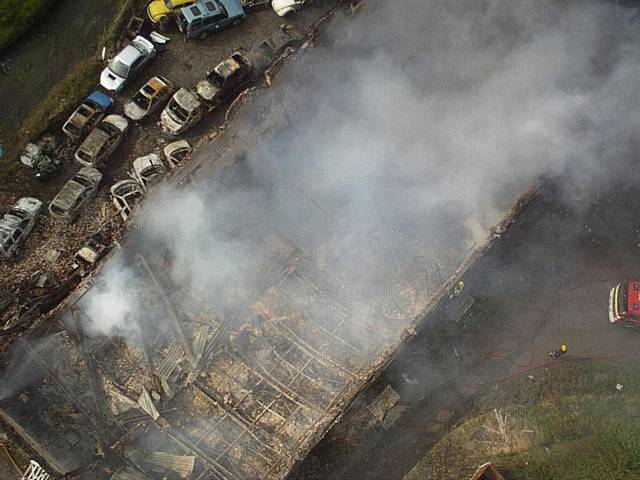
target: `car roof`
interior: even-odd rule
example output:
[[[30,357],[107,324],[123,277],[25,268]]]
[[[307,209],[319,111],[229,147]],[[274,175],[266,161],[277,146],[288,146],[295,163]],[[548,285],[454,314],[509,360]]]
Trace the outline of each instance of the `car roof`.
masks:
[[[96,169],[92,167],[83,167],[65,184],[56,196],[51,203],[62,209],[68,209],[72,206],[79,195],[88,188],[77,181],[77,179],[82,179],[96,185],[102,178],[102,174]]]
[[[16,203],[13,208],[19,209],[25,211],[32,212],[41,206],[42,206],[42,202],[40,200],[33,197],[21,197]]]
[[[240,69],[241,65],[234,57],[229,57],[217,65],[214,70],[217,74],[224,78],[228,77],[236,71]]]
[[[87,122],[89,118],[93,117],[95,114],[100,112],[92,104],[85,102],[81,103],[68,119],[68,123],[75,126],[79,128],[83,127]]]
[[[164,163],[161,159],[160,156],[154,153],[149,154],[136,158],[133,163],[133,169],[139,173],[145,169],[151,166],[165,167]]]
[[[181,11],[182,16],[189,22],[202,17],[207,17],[217,15],[223,13],[218,4],[213,0],[201,0],[189,6],[182,8]]]
[[[167,80],[162,77],[157,76],[152,78],[144,85],[140,88],[139,92],[144,96],[148,98],[153,98],[161,92],[168,88],[169,84]],[[151,88],[154,91],[152,93],[147,90],[147,87]]]
[[[104,144],[111,136],[109,133],[99,128],[94,128],[82,143],[78,149],[81,150],[91,155],[97,154]]]
[[[130,67],[137,59],[143,55],[136,47],[130,44],[118,53],[115,58],[122,63]]]
[[[164,155],[169,155],[173,153],[175,151],[181,149],[186,149],[184,148],[190,149],[192,148],[190,144],[187,140],[181,139],[180,139],[166,145],[162,151],[166,154]]]
[[[99,91],[94,91],[85,99],[100,106],[107,110],[113,103],[113,100],[107,95]]]
[[[67,182],[52,201],[53,204],[62,209],[67,210],[72,207],[76,200],[87,188],[76,181],[74,177]]]
[[[187,110],[191,111],[199,107],[201,104],[193,93],[183,87],[174,94],[174,100],[183,108]]]

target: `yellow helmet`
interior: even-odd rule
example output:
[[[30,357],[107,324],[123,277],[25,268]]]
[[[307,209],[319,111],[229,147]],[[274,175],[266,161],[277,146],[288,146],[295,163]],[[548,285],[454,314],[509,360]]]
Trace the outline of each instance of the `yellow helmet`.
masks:
[[[561,350],[564,352],[566,352],[568,348],[566,344],[562,344],[561,346]]]

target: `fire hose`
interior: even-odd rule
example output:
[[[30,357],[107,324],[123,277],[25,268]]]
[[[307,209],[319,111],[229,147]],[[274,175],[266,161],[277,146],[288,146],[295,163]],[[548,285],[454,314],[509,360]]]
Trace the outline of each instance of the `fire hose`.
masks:
[[[0,446],[5,453],[7,457],[10,461],[13,466],[16,469],[21,479],[24,474],[24,473],[20,468],[4,443],[0,443]]]

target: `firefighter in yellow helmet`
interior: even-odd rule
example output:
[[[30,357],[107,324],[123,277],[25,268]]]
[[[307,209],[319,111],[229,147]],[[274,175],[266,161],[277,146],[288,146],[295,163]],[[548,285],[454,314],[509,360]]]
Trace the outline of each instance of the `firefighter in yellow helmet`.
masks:
[[[461,280],[456,283],[456,284],[452,292],[450,293],[449,298],[452,299],[460,295],[462,292],[465,286],[465,281]]]
[[[557,359],[568,352],[568,347],[566,344],[562,344],[559,349],[552,351],[548,353],[548,356],[553,359]]]

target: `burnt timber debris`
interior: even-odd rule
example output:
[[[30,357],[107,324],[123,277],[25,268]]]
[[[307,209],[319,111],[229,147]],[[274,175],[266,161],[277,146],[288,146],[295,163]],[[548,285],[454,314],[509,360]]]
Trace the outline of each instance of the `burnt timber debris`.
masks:
[[[452,262],[447,282],[440,277],[429,286],[403,281],[404,267],[396,257],[398,276],[394,292],[379,301],[366,315],[346,306],[341,289],[350,279],[332,277],[317,266],[312,253],[303,251],[283,233],[266,226],[254,236],[267,239],[269,258],[255,267],[256,287],[242,293],[232,305],[219,305],[214,298],[183,290],[162,272],[164,259],[144,251],[133,234],[122,239],[122,247],[108,252],[102,263],[117,255],[125,255],[145,290],[144,303],[157,314],[157,326],[129,342],[116,338],[87,336],[85,328],[91,321],[82,301],[100,281],[100,266],[64,285],[66,295],[24,322],[25,333],[15,348],[30,368],[32,377],[0,402],[0,416],[47,462],[47,471],[70,478],[129,480],[172,478],[240,480],[284,479],[293,466],[323,437],[361,390],[367,387],[390,360],[400,343],[412,334],[425,313],[448,293],[461,274],[500,236],[494,234],[487,244]],[[239,143],[251,149],[260,133],[285,126],[287,118],[266,117],[254,126],[252,138],[224,126],[213,139],[211,150],[219,153],[218,165],[233,165],[237,156],[229,145]],[[201,181],[208,167],[202,160],[190,162],[172,176],[172,181],[183,186]],[[502,234],[536,192],[534,188],[519,200],[496,231]],[[248,89],[230,108],[226,121],[256,94]],[[192,297],[191,311],[184,311],[176,299],[183,295]],[[137,211],[133,209],[130,225],[134,230]],[[389,391],[388,407],[398,401]],[[385,417],[381,409],[374,407],[380,419]]]
[[[157,335],[143,334],[139,343],[106,337],[87,338],[83,326],[90,321],[82,301],[100,281],[99,268],[85,277],[59,306],[33,324],[34,332],[51,323],[58,325],[57,333],[44,339],[24,337],[17,344],[40,380],[27,385],[0,403],[0,417],[16,429],[57,474],[77,473],[74,478],[155,479],[171,473],[185,478],[237,480],[282,479],[339,418],[358,393],[372,383],[404,338],[413,334],[424,312],[449,293],[459,277],[499,236],[493,234],[486,245],[470,253],[449,280],[416,301],[393,295],[384,299],[367,317],[346,307],[340,290],[342,282],[317,268],[310,252],[304,252],[283,234],[266,225],[254,237],[267,239],[269,255],[256,268],[256,287],[243,293],[241,300],[222,307],[212,299],[172,283],[163,272],[164,254],[142,253],[135,235],[124,236],[121,249],[115,249],[106,256],[126,255],[146,293],[145,304],[157,312]],[[517,201],[498,229],[502,235],[535,193],[535,187]],[[180,295],[191,295],[190,312],[181,311]],[[225,134],[213,143],[231,141]],[[198,182],[195,176],[184,183]],[[219,148],[232,155],[231,149]]]

